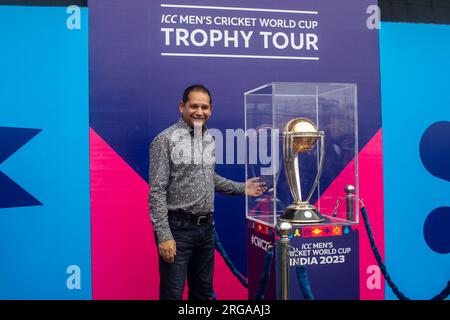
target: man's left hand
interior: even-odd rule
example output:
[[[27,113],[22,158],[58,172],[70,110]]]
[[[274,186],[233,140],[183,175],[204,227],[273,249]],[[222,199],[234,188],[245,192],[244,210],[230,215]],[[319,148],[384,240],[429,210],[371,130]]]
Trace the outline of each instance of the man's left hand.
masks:
[[[245,194],[249,196],[253,196],[256,197],[261,195],[267,188],[265,187],[266,183],[260,181],[260,177],[254,177],[256,178],[251,178],[246,181],[245,184]]]

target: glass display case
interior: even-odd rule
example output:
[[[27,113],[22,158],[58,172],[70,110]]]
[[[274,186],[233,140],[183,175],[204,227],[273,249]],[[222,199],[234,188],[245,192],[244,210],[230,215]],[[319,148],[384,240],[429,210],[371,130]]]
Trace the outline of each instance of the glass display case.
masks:
[[[244,93],[245,111],[246,148],[247,152],[246,165],[246,178],[259,177],[266,183],[267,189],[260,197],[246,197],[246,213],[248,219],[270,226],[275,226],[280,219],[289,221],[294,224],[314,225],[319,224],[351,224],[358,223],[358,157],[357,84],[343,83],[289,83],[275,82],[260,86]]]

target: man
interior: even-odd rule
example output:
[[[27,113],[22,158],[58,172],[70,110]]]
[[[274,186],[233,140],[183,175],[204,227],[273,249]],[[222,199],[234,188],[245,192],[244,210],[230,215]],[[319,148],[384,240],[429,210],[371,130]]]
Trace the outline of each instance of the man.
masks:
[[[150,214],[157,241],[159,254],[160,290],[160,300],[181,300],[186,277],[189,289],[188,296],[189,300],[208,300],[212,291],[212,282],[214,263],[214,236],[213,215],[215,191],[229,195],[246,194],[252,196],[258,196],[265,190],[264,185],[256,178],[250,179],[245,183],[238,183],[224,178],[215,173],[215,163],[214,142],[205,125],[212,113],[212,101],[210,91],[202,85],[193,85],[185,89],[182,100],[179,104],[180,118],[178,122],[157,135],[150,145],[150,189],[149,200]]]

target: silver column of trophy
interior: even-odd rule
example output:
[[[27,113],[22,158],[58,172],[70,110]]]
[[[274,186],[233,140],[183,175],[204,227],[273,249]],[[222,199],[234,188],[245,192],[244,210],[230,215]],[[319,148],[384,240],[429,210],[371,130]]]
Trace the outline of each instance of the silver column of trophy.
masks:
[[[324,139],[325,135],[323,131],[318,131],[314,122],[306,118],[294,118],[285,125],[283,135],[283,157],[286,176],[289,188],[294,200],[294,202],[288,206],[280,217],[281,220],[286,220],[295,223],[319,223],[325,220],[316,207],[309,203],[310,199],[316,188],[322,171],[324,159]],[[311,151],[320,138],[320,152],[319,163],[316,176],[313,184],[306,198],[302,196],[299,166],[299,154]]]

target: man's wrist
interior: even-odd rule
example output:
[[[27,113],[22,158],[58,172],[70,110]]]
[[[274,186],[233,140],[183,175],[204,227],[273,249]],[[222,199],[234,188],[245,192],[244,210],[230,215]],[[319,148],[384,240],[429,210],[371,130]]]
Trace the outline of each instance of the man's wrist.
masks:
[[[245,195],[245,182],[241,183],[239,183],[238,186],[238,193],[244,195]]]
[[[158,245],[163,242],[170,240],[174,240],[174,239],[170,231],[168,232],[157,232],[157,241]]]

